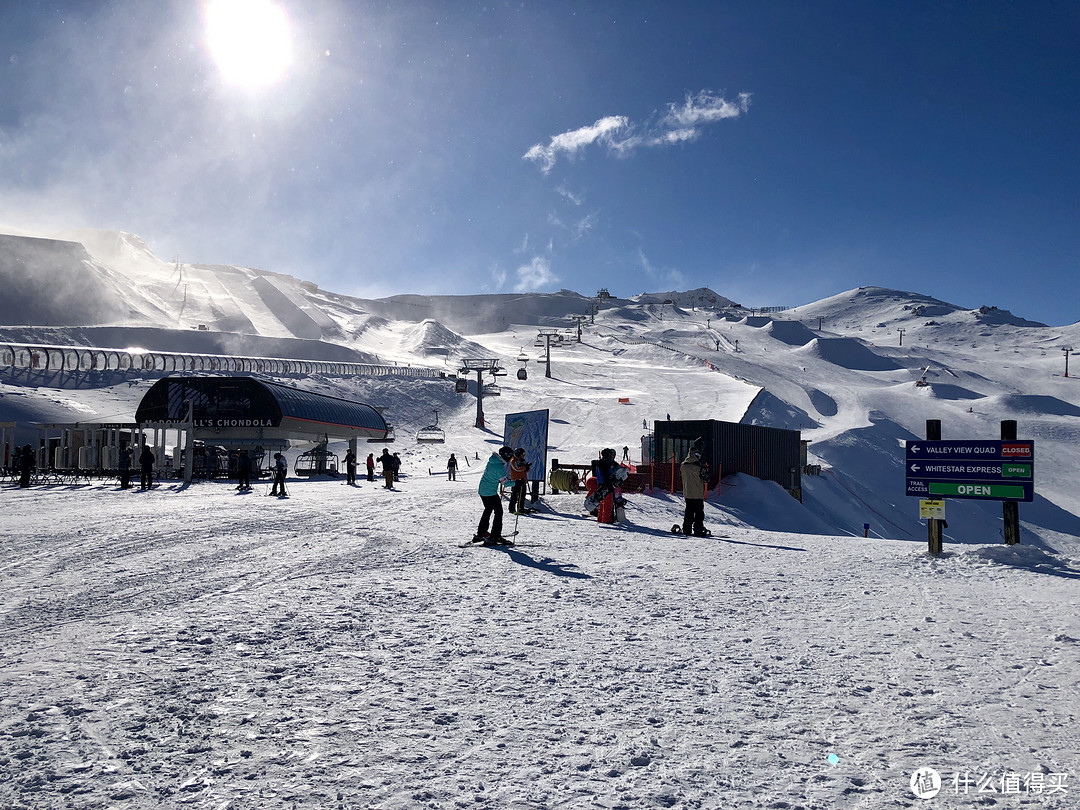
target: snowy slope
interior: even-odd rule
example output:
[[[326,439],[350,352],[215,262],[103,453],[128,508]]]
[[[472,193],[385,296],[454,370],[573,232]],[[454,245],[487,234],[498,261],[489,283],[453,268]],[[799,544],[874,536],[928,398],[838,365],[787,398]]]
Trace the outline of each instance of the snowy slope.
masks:
[[[1040,327],[902,292],[865,288],[775,316],[760,317],[668,293],[607,302],[575,342],[569,318],[590,301],[580,295],[397,297],[372,304],[274,275],[287,292],[274,313],[252,284],[260,270],[182,265],[192,313],[250,323],[257,334],[192,330],[174,296],[180,274],[126,236],[94,247],[116,267],[75,247],[49,247],[93,270],[132,321],[93,328],[0,327],[0,337],[28,342],[162,341],[192,352],[210,347],[313,357],[325,352],[454,370],[462,357],[499,357],[508,372],[484,404],[487,428],[476,429],[475,377],[463,396],[445,379],[309,377],[284,382],[380,406],[395,426],[405,474],[393,493],[365,481],[353,489],[334,479],[291,481],[288,501],[238,494],[225,482],[124,493],[111,482],[24,490],[4,483],[0,544],[0,808],[435,808],[680,807],[845,808],[1015,806],[1074,808],[1080,779],[1080,624],[1080,388],[1064,371],[1061,348],[1080,338],[1076,327]],[[706,504],[710,539],[677,538],[667,531],[681,517],[682,499],[658,491],[629,495],[628,524],[602,527],[582,512],[580,495],[548,495],[518,524],[520,545],[510,550],[456,548],[476,527],[481,466],[500,443],[505,413],[550,410],[549,458],[584,464],[604,446],[632,448],[657,419],[725,419],[801,430],[822,476],[805,476],[802,504],[774,485],[735,475]],[[945,556],[929,559],[915,501],[903,495],[903,441],[922,436],[927,419],[941,419],[945,438],[996,438],[1004,418],[1036,442],[1036,502],[1021,505],[1022,546],[1002,546],[998,505],[950,501]],[[60,380],[0,368],[0,422],[128,421],[153,378],[116,374]],[[284,324],[311,305],[333,335],[300,340]],[[915,798],[910,776],[924,766],[938,769],[945,785],[931,803]],[[535,341],[541,325],[563,329],[546,378]],[[447,443],[422,446],[412,438],[437,412]],[[444,477],[450,452],[463,463],[458,483]]]

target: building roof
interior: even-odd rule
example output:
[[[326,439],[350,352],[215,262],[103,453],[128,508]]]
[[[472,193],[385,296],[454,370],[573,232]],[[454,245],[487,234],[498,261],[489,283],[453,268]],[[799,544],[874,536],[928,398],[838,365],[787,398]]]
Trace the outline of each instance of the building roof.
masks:
[[[190,402],[197,435],[230,435],[240,438],[252,435],[310,440],[330,436],[337,438],[383,438],[388,430],[388,425],[378,411],[366,404],[304,390],[258,378],[242,376],[195,376],[189,377],[166,377],[155,383],[144,396],[136,412],[138,423],[179,423],[186,418]]]

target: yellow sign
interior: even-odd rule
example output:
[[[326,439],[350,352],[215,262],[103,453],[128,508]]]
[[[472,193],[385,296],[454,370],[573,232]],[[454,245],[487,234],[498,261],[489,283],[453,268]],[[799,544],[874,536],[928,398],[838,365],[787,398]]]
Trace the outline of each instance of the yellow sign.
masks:
[[[920,500],[920,519],[945,519],[945,500]]]

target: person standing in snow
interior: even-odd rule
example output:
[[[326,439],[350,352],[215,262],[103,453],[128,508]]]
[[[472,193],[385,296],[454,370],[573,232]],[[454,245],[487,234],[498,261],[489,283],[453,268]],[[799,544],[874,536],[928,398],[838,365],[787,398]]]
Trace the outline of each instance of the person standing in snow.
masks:
[[[367,477],[369,482],[373,482],[375,479],[374,475],[375,461],[373,453],[369,453],[366,462]]]
[[[385,481],[384,488],[389,489],[393,489],[394,471],[394,461],[387,448],[385,448],[379,459],[382,469],[382,474]]]
[[[620,466],[615,459],[616,451],[611,448],[606,448],[601,451],[601,458],[596,467],[596,498],[601,502],[597,512],[598,522],[615,523],[615,470]]]
[[[287,495],[285,487],[287,472],[287,461],[281,453],[275,453],[274,456],[275,461],[273,471],[274,477],[270,495],[274,496],[279,495],[283,497]]]
[[[448,480],[455,481],[458,464],[455,454],[451,453],[447,464],[448,476]]]
[[[508,465],[513,456],[511,448],[504,446],[496,453],[491,454],[479,484],[478,490],[484,509],[473,541],[494,544],[508,542],[502,536],[503,507],[499,493],[499,485],[509,479]],[[488,532],[490,520],[490,535]]]
[[[250,478],[252,470],[252,461],[246,449],[241,449],[238,454],[237,463],[237,469],[238,483],[237,490],[241,492],[245,492],[251,489],[250,482]]]
[[[139,458],[140,464],[140,490],[147,490],[152,487],[153,477],[153,468],[156,461],[156,458],[149,445],[144,445]]]
[[[18,465],[20,474],[19,484],[20,488],[29,488],[32,475],[35,465],[34,453],[30,444],[26,444],[23,448],[20,456]]]
[[[118,467],[121,489],[126,489],[130,488],[130,470],[132,455],[132,451],[130,447],[126,447],[121,449],[118,455]]]
[[[512,487],[510,499],[510,512],[520,515],[526,513],[525,500],[528,471],[531,465],[525,460],[525,449],[517,448],[514,452],[513,456],[508,465]]]
[[[393,464],[393,478],[394,482],[398,482],[400,479],[400,474],[401,460],[398,453],[394,453],[392,456]]]
[[[704,502],[706,490],[706,474],[703,466],[699,447],[695,446],[690,449],[686,458],[681,465],[682,490],[685,502],[682,530],[684,535],[706,536],[708,533],[704,526]]]
[[[346,453],[345,458],[347,478],[346,485],[356,485],[356,478],[357,458],[355,452],[350,448]]]

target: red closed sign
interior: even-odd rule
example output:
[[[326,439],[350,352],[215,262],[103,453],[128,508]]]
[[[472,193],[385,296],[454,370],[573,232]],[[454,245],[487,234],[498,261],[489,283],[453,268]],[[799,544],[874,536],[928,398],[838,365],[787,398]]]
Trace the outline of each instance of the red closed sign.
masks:
[[[1032,445],[1025,443],[1002,443],[1001,454],[1003,458],[1030,458],[1032,455]]]

